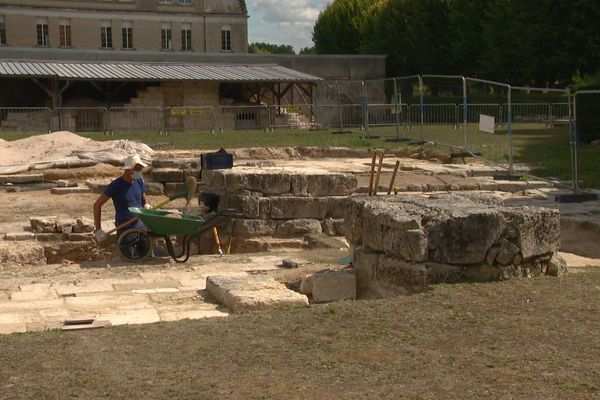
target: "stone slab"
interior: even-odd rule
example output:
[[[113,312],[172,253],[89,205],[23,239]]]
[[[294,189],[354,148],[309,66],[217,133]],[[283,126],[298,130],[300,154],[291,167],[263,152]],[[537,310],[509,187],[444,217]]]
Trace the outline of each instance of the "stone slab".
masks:
[[[4,236],[4,240],[9,241],[16,241],[31,240],[35,239],[35,234],[32,232],[14,232],[10,233],[6,233]]]
[[[92,189],[88,187],[57,187],[51,189],[51,194],[59,195],[78,194],[83,194],[92,193]]]
[[[0,184],[5,184],[10,183],[12,184],[27,183],[44,182],[44,175],[40,173],[38,174],[31,174],[9,175],[0,175]]]
[[[183,170],[178,169],[174,168],[152,168],[152,180],[156,182],[183,182],[184,179]]]
[[[208,291],[217,301],[233,311],[267,309],[275,306],[287,304],[298,305],[308,305],[308,300],[306,296],[290,290],[283,284],[278,282],[272,277],[261,275],[251,275],[239,274],[241,275],[217,276],[219,275],[207,277],[206,287]]]

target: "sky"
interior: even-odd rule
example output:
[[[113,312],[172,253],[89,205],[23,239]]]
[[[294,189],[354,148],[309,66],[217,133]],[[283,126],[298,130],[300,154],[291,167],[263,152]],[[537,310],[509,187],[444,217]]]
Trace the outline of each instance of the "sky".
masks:
[[[331,0],[246,0],[249,16],[249,42],[264,42],[276,44],[292,45],[297,52],[304,47],[312,47],[312,30],[319,13]]]

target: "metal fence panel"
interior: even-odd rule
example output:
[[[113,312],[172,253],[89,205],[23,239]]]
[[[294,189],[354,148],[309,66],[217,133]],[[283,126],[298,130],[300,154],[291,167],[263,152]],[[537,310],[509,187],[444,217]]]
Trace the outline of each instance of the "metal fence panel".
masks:
[[[52,130],[65,130],[75,132],[84,132],[91,131],[104,132],[108,130],[108,110],[104,107],[62,107],[54,109],[52,121]]]
[[[52,113],[50,108],[42,107],[2,107],[0,110],[0,130],[4,131],[25,132],[49,132],[51,129],[51,123]]]
[[[207,131],[214,132],[217,124],[215,111],[214,107],[208,106],[199,106],[197,107],[168,107],[164,109],[165,131],[172,131],[189,132],[200,131]]]
[[[263,105],[250,105],[246,106],[222,106],[216,110],[216,118],[218,127],[222,131],[239,130],[268,129],[269,125],[269,112],[267,106]]]
[[[164,131],[163,110],[161,107],[113,107],[109,109],[109,131],[155,131],[160,132]]]
[[[303,129],[309,129],[315,125],[314,111],[312,105],[275,105],[269,107],[270,122],[269,124],[270,128],[290,128],[294,129],[298,128]]]

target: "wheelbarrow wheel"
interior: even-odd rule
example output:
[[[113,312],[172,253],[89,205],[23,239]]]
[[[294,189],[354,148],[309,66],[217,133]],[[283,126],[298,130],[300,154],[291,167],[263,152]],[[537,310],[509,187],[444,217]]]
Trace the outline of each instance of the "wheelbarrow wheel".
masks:
[[[138,261],[147,257],[150,253],[152,248],[150,239],[148,235],[144,230],[136,228],[125,230],[119,237],[117,243],[117,247],[120,254],[123,258],[129,261]]]

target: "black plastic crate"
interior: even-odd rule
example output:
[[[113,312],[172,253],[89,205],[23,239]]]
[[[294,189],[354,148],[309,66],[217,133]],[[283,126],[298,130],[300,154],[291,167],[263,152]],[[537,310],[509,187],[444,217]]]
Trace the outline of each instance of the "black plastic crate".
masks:
[[[204,170],[229,169],[233,168],[233,155],[228,153],[222,148],[217,152],[201,154],[201,168]]]

